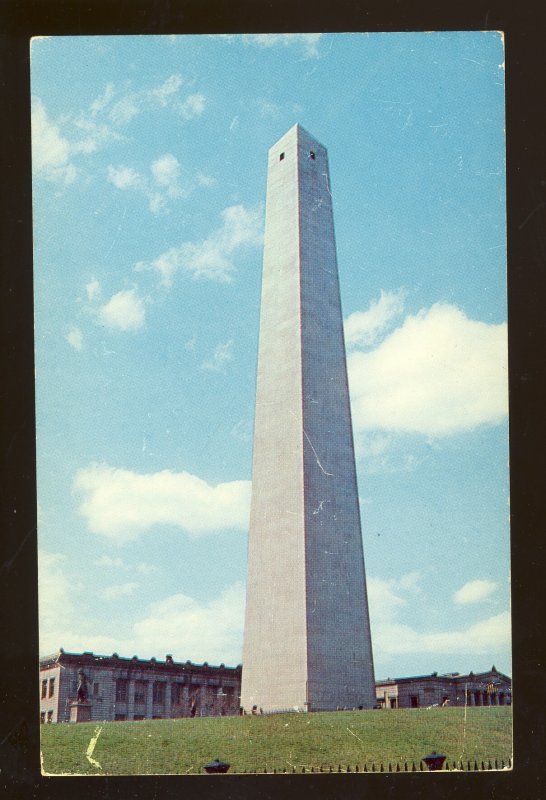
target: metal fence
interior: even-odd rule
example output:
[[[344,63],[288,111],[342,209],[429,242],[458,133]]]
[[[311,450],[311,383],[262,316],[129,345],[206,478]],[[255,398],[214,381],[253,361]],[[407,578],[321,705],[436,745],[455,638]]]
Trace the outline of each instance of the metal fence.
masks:
[[[290,768],[279,768],[265,767],[261,769],[245,770],[230,769],[230,774],[292,774],[323,773],[390,773],[413,772],[429,772],[428,768],[421,761],[417,764],[413,762],[394,763],[390,762],[385,764],[381,762],[377,764],[374,762],[351,766],[346,764],[313,766],[295,765]],[[506,759],[500,759],[453,761],[446,760],[441,771],[455,771],[460,772],[506,770],[512,769],[512,761],[510,757]]]

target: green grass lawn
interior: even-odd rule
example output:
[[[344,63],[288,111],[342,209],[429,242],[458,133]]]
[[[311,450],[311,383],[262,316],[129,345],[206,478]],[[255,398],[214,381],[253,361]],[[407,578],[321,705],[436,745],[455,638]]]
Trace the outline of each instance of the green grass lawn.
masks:
[[[66,724],[43,726],[41,742],[44,773],[53,774],[200,774],[204,764],[216,757],[231,764],[231,772],[284,770],[289,771],[333,766],[351,769],[391,764],[394,769],[405,762],[419,764],[422,757],[435,750],[446,755],[450,761],[505,761],[512,757],[511,708],[507,707],[467,708],[462,708],[360,711],[240,717],[225,717],[145,721]],[[100,729],[91,757],[101,767],[91,764],[86,755],[91,741]]]

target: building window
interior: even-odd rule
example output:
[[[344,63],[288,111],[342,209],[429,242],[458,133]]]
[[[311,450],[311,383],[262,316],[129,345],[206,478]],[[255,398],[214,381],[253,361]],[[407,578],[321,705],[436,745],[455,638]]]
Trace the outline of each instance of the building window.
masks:
[[[413,708],[418,708],[419,706],[419,697],[414,695],[410,697],[410,707]]]
[[[171,693],[172,701],[173,705],[178,705],[182,704],[183,700],[183,684],[179,683],[173,683],[171,687]]]
[[[127,702],[128,684],[128,679],[118,679],[116,682],[116,693],[115,697],[117,702]]]
[[[47,694],[47,679],[43,680],[42,679],[41,696],[42,699],[46,698]]]
[[[285,154],[283,151],[280,155],[279,159],[280,161],[284,160],[285,156]]]
[[[140,721],[145,719],[144,715],[136,714],[133,716],[134,721]]]
[[[125,721],[126,719],[126,715],[124,714],[115,714],[115,721]]]
[[[40,720],[41,724],[44,724],[45,722],[45,712],[41,712],[40,715]]]
[[[153,702],[156,704],[163,704],[165,701],[165,682],[155,682],[153,686]]]
[[[48,697],[50,698],[54,696],[55,686],[55,678],[50,678],[49,681],[49,690]]]
[[[135,681],[135,693],[134,700],[135,704],[145,704],[146,700],[147,683],[144,681]]]
[[[94,696],[98,696],[100,687],[98,682],[95,682],[93,685],[93,692]]]
[[[53,711],[51,710],[47,712],[47,723],[50,724],[53,722]]]

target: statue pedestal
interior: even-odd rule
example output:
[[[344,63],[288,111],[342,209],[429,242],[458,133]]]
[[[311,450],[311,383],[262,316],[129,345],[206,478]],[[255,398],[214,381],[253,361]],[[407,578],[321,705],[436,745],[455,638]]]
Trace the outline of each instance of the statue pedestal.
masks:
[[[77,702],[70,703],[70,722],[86,722],[91,720],[91,703],[87,702]]]

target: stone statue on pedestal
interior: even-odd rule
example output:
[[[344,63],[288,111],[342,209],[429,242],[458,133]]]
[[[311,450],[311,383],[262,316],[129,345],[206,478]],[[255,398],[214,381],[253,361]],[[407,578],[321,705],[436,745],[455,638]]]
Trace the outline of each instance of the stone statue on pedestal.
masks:
[[[78,673],[77,701],[78,702],[87,702],[88,698],[88,687],[87,678],[83,670],[81,668]]]

